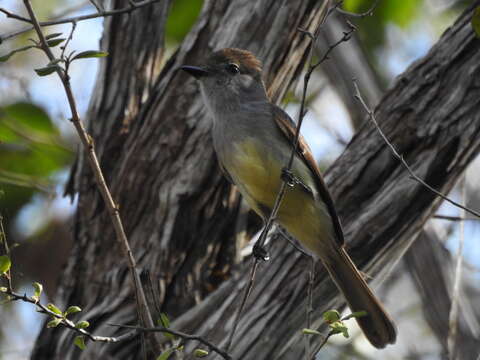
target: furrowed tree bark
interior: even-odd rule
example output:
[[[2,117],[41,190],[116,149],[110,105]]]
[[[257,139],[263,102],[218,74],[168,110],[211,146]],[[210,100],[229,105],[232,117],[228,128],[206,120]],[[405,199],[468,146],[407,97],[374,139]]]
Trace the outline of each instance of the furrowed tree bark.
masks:
[[[432,227],[426,227],[420,233],[417,240],[408,250],[403,257],[404,266],[396,266],[388,284],[390,288],[396,285],[392,284],[391,278],[403,279],[406,274],[411,278],[419,296],[423,315],[440,344],[441,348],[439,355],[443,358],[447,358],[447,340],[449,333],[449,319],[451,303],[451,292],[454,269],[450,252],[443,245]],[[331,54],[331,60],[321,65],[321,70],[338,93],[349,112],[352,125],[355,131],[366,121],[362,104],[350,95],[356,92],[351,78],[355,78],[364,98],[369,104],[377,104],[384,91],[376,73],[367,60],[356,32],[349,41],[336,49]],[[455,358],[464,359],[476,359],[478,355],[478,337],[480,333],[480,311],[476,311],[474,304],[479,302],[478,292],[468,287],[471,280],[467,275],[462,281],[463,287],[467,287],[469,292],[460,298],[462,311],[457,335],[455,340],[458,353]],[[339,36],[346,27],[345,20],[341,14],[335,13],[330,16],[321,34],[322,38],[316,44],[322,53],[327,51],[329,45],[338,41]],[[468,207],[479,208],[473,196],[468,196]],[[356,25],[361,26],[363,21],[359,20]],[[471,194],[476,193],[472,188]]]
[[[160,71],[141,72],[143,64],[158,55],[158,47],[149,43],[162,38],[163,30],[155,26],[151,9],[107,21],[103,43],[110,53],[123,46],[102,68],[89,115],[91,132],[96,142],[102,164],[120,209],[133,250],[152,292],[152,309],[167,312],[173,320],[172,328],[202,335],[223,348],[249,274],[250,260],[232,269],[235,257],[234,230],[239,198],[219,173],[209,135],[210,123],[194,82],[175,70],[182,64],[197,64],[211,51],[228,46],[247,48],[264,60],[265,79],[274,100],[280,100],[301,68],[307,40],[295,30],[298,26],[312,31],[319,22],[322,4],[317,1],[245,1],[206,1],[198,21],[177,52]],[[470,27],[471,9],[462,15],[425,57],[411,66],[384,97],[375,112],[382,129],[418,175],[438,190],[448,192],[480,147],[480,61],[480,43]],[[360,268],[381,281],[410,246],[424,223],[440,204],[440,200],[411,178],[368,122],[359,131],[342,155],[329,170],[326,179],[337,205],[351,254]],[[124,331],[109,327],[109,323],[135,323],[134,299],[125,262],[116,246],[113,231],[87,169],[80,158],[75,186],[79,194],[79,207],[75,220],[75,246],[62,277],[56,305],[81,305],[94,333],[117,336]],[[282,238],[273,237],[270,248],[271,260],[260,266],[254,290],[248,302],[232,346],[234,359],[296,359],[302,356],[301,328],[305,326],[305,305],[308,262]],[[63,329],[43,329],[32,357],[36,359],[71,358],[139,359],[140,347],[139,340],[116,344],[89,344],[83,353],[72,345],[74,335]],[[315,326],[319,326],[321,313],[328,308],[341,306],[342,300],[319,265],[314,296]],[[195,344],[187,344],[187,352]]]
[[[440,240],[433,231],[423,231],[414,244],[408,251],[405,257],[405,265],[417,289],[423,304],[425,318],[443,348],[442,358],[449,358],[448,351],[447,341],[449,329],[449,319],[453,282],[453,277],[455,265],[450,253],[440,242]],[[450,358],[471,360],[478,359],[478,337],[480,333],[480,327],[478,319],[480,312],[477,305],[479,296],[478,290],[468,285],[468,278],[464,277],[460,300],[460,306],[462,310],[459,315],[458,331],[454,342],[460,345],[456,347],[457,352]]]

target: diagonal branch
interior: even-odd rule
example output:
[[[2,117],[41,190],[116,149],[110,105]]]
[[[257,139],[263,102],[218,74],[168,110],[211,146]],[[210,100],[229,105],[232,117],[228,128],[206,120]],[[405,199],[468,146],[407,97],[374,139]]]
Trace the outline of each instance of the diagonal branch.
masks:
[[[135,10],[155,3],[161,0],[145,0],[137,2],[130,1],[129,6],[124,8],[113,10],[103,11],[99,11],[95,13],[73,17],[62,19],[40,22],[38,23],[40,27],[45,27],[62,24],[71,23],[75,23],[81,21],[93,19],[101,17],[108,17],[123,14],[130,13]],[[0,44],[4,41],[15,37],[24,33],[35,29],[35,26],[30,26],[23,29],[1,36],[0,37]],[[20,16],[4,9],[0,7],[0,12],[2,12],[9,17],[25,22],[32,24],[31,20]]]
[[[89,162],[95,177],[98,188],[106,205],[124,256],[127,260],[129,269],[131,273],[135,291],[140,321],[145,327],[153,327],[154,323],[147,304],[146,298],[139,275],[136,269],[136,262],[129,244],[120,215],[119,210],[113,199],[102,172],[96,154],[93,140],[86,131],[78,113],[76,104],[70,82],[69,75],[62,69],[59,66],[56,71],[63,85],[69,104],[72,116],[71,120],[87,153]],[[55,58],[47,43],[45,37],[37,20],[29,0],[24,0],[24,4],[28,11],[29,15],[40,41],[40,46],[51,62],[55,62]]]
[[[362,104],[368,116],[383,139],[390,149],[392,153],[401,163],[410,175],[410,177],[418,182],[430,191],[441,198],[455,206],[468,212],[471,214],[480,218],[480,213],[461,204],[456,202],[440,192],[436,190],[415,174],[411,168],[404,159],[395,148],[385,135],[378,124],[375,117],[374,113],[368,106],[365,102],[360,93],[358,86],[354,80],[355,93],[354,97]]]

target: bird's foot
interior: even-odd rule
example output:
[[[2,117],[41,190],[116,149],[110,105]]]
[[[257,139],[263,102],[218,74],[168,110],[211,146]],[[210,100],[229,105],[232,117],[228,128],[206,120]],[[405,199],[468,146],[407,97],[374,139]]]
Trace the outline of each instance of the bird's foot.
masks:
[[[264,261],[268,261],[270,258],[270,256],[267,250],[263,247],[256,243],[253,247],[252,253],[256,259]]]

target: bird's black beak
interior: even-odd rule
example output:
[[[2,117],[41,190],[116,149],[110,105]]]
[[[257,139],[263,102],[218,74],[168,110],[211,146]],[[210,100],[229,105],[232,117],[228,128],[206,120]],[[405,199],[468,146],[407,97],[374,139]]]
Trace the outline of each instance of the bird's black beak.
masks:
[[[203,68],[194,66],[182,66],[181,69],[185,71],[197,79],[208,75],[209,73],[208,71]]]

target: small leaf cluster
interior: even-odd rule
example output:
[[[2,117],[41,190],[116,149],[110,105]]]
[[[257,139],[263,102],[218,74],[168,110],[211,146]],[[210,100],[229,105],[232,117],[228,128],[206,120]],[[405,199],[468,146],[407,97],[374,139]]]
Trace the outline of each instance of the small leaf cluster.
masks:
[[[62,47],[62,55],[60,59],[56,59],[50,62],[45,66],[34,70],[38,76],[47,76],[55,72],[60,71],[67,72],[71,63],[76,60],[88,58],[96,58],[108,56],[109,53],[95,50],[89,50],[78,53],[72,51],[69,55],[63,56],[65,47]],[[8,53],[0,57],[0,62],[7,62],[15,53],[23,52],[33,48],[42,49],[40,42],[33,39],[30,39],[34,44],[15,49]],[[68,39],[61,37],[63,33],[53,33],[45,36],[47,46],[51,48],[58,46]]]
[[[67,310],[62,312],[57,306],[52,303],[50,303],[45,307],[52,312],[52,319],[47,324],[47,328],[53,328],[59,325],[68,321],[71,325],[72,323],[68,316],[82,311],[81,307],[75,306],[71,306],[67,308]],[[74,344],[82,350],[86,348],[84,335],[77,335],[74,340]],[[84,330],[90,326],[90,322],[84,320],[74,323],[75,328]]]
[[[338,334],[342,334],[345,338],[349,338],[348,326],[343,322],[352,318],[364,317],[367,313],[364,311],[360,311],[352,313],[342,318],[337,310],[329,310],[323,313],[322,317],[324,321],[330,328],[329,336]],[[311,329],[306,328],[302,330],[303,334],[308,335],[322,335],[318,330]]]

